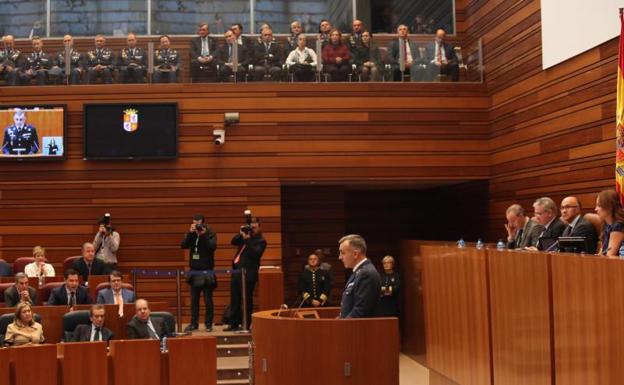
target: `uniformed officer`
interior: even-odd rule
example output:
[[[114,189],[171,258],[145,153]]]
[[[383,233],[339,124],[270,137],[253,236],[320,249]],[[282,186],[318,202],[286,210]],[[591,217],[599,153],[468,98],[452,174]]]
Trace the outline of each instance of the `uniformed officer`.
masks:
[[[114,68],[114,56],[111,50],[105,46],[105,37],[99,33],[95,38],[95,49],[88,52],[86,60],[87,62],[87,77],[88,83],[94,83],[98,77],[101,77],[103,82],[107,84],[112,84],[112,72]]]
[[[46,85],[48,81],[48,72],[54,64],[53,60],[49,54],[43,52],[43,43],[40,37],[33,37],[32,42],[33,52],[24,59],[24,64],[20,73],[21,83],[25,85],[30,84],[31,79],[35,78],[38,85]]]
[[[5,79],[8,86],[13,86],[17,85],[18,79],[18,70],[22,67],[23,61],[23,57],[20,51],[14,48],[14,37],[11,35],[6,35],[3,39],[4,50],[0,51],[0,78]]]
[[[30,125],[26,124],[26,119],[25,110],[16,108],[14,114],[14,124],[6,128],[4,134],[4,139],[2,147],[2,153],[10,155],[20,155],[35,154],[39,152],[39,143],[36,128]]]
[[[69,52],[70,67],[69,82],[71,84],[79,84],[84,68],[83,56],[73,47],[73,38],[70,34],[63,37],[64,50],[59,51],[56,57],[56,64],[50,72],[51,76],[57,76],[62,74],[65,77],[69,76],[66,72],[66,61],[67,49]]]
[[[137,42],[136,34],[130,32],[127,37],[127,41],[128,47],[123,49],[122,50],[119,57],[118,64],[121,76],[121,81],[124,83],[143,83],[147,64],[147,56],[145,50],[136,46]]]
[[[179,62],[180,60],[178,51],[170,48],[170,39],[168,35],[164,35],[159,38],[160,44],[160,48],[154,52],[154,64],[153,83],[173,83],[177,82],[177,72],[179,68]]]
[[[320,257],[315,253],[311,253],[308,258],[308,264],[300,276],[298,286],[300,295],[303,301],[303,306],[308,307],[319,307],[327,305],[331,289],[329,275],[328,271],[320,268]]]

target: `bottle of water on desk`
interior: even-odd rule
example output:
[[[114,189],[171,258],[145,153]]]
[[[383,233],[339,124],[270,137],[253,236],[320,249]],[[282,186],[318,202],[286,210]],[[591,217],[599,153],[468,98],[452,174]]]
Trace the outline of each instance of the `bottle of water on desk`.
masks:
[[[481,238],[480,237],[477,241],[476,246],[476,248],[480,250],[483,249],[484,249],[484,244]]]
[[[500,251],[505,250],[506,246],[502,239],[499,239],[496,246],[497,250],[499,250]]]
[[[460,238],[457,242],[458,249],[459,248],[464,248],[466,247],[466,243],[463,238]]]

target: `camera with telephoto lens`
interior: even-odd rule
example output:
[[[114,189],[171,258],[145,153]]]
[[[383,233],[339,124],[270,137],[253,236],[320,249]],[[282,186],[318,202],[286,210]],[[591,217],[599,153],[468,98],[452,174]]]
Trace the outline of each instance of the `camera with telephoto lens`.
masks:
[[[197,232],[201,232],[206,231],[206,225],[202,224],[197,224],[196,223],[195,228]]]
[[[99,220],[99,224],[104,226],[107,232],[110,233],[113,231],[111,224],[111,217],[110,213],[105,213],[103,217]]]
[[[246,210],[244,211],[245,221],[245,225],[241,226],[240,230],[244,233],[246,234],[250,234],[253,230],[252,225],[252,217],[251,210]]]

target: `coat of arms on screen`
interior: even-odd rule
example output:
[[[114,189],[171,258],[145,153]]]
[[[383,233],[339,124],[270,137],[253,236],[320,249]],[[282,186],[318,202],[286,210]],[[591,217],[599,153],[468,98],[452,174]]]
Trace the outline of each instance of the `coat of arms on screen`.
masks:
[[[124,110],[123,125],[124,130],[128,132],[133,132],[137,130],[138,128],[138,121],[139,117],[138,112],[136,109],[126,109],[128,110]]]

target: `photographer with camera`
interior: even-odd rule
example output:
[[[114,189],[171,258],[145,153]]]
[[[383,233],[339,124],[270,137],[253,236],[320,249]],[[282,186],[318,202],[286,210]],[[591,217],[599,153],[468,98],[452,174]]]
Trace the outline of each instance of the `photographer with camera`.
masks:
[[[214,272],[214,254],[217,247],[217,235],[206,225],[204,216],[198,214],[193,217],[193,221],[189,230],[181,244],[182,249],[189,249],[189,265],[190,269],[187,274],[187,281],[190,287],[191,305],[191,323],[186,327],[185,331],[192,331],[198,329],[199,316],[199,301],[202,291],[204,295],[205,313],[205,327],[207,332],[211,332],[212,328],[214,307],[212,294],[217,285],[217,281]]]
[[[253,294],[258,278],[258,272],[260,264],[260,260],[266,248],[267,244],[261,232],[259,219],[252,216],[250,210],[245,210],[246,224],[241,227],[239,233],[233,237],[231,244],[238,247],[232,263],[231,294],[229,326],[223,329],[225,331],[233,331],[240,330],[240,325],[243,317],[241,308],[242,300],[242,270],[245,270],[245,278],[246,314],[246,325],[248,329],[251,323],[251,314],[253,311]]]
[[[109,213],[106,213],[98,222],[99,227],[94,239],[93,244],[96,250],[96,258],[104,263],[106,267],[106,271],[110,272],[117,269],[117,252],[120,245],[120,234],[111,226],[111,217]]]

